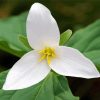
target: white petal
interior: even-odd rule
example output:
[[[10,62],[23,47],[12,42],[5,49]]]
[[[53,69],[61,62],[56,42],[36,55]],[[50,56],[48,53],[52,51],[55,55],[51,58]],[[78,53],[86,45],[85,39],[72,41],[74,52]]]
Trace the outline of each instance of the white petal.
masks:
[[[78,50],[68,47],[62,46],[60,46],[56,48],[57,58],[55,58],[55,59],[51,61],[50,67],[56,72],[62,75],[69,76],[79,77],[86,78],[91,78],[100,77],[100,73],[98,72],[95,66],[92,62],[93,61],[91,61],[83,55]]]
[[[40,49],[45,47],[46,46],[54,46],[59,45],[59,41],[60,37],[58,26],[55,20],[51,14],[48,8],[47,8],[41,4],[39,3],[34,3],[31,8],[29,12],[26,24],[27,31],[27,35],[30,46],[35,49]]]
[[[6,81],[3,87],[4,90],[14,90],[26,88],[35,84],[39,82],[45,78],[50,71],[50,67],[47,65],[46,61],[39,62],[38,60],[39,56],[35,51],[32,51],[28,53],[23,56],[12,68],[9,72],[7,76]]]

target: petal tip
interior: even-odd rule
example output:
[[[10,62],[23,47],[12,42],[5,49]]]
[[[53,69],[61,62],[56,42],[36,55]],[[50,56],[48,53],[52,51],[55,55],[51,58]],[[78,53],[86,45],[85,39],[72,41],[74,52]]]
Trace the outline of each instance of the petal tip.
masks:
[[[2,88],[2,90],[8,90],[8,89],[5,84],[4,84]]]
[[[31,6],[41,6],[43,4],[36,2]]]
[[[43,5],[41,3],[37,2],[36,2],[32,5]]]
[[[14,89],[10,89],[12,88],[5,83],[7,82],[5,82],[2,88],[2,90],[12,90]]]
[[[36,2],[30,7],[33,8],[31,7],[36,7],[41,8],[48,9],[49,13],[50,12],[48,8],[42,4],[38,2]]]

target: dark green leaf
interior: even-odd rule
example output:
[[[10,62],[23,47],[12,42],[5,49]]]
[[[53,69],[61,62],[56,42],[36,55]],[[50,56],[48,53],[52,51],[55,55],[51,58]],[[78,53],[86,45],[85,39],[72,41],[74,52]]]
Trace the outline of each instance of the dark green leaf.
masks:
[[[22,35],[21,36],[20,34],[19,39],[26,47],[30,48],[30,51],[32,49],[29,44],[26,36]]]
[[[1,89],[5,81],[7,73],[9,72],[7,71],[3,71],[5,72],[0,73],[0,89]]]
[[[25,30],[27,13],[24,13],[18,16],[5,19],[0,20],[0,49],[15,55],[18,56],[20,56],[27,52],[29,49],[24,45],[23,44],[19,39],[19,35],[23,35],[25,36],[26,31],[25,33],[26,28]]]

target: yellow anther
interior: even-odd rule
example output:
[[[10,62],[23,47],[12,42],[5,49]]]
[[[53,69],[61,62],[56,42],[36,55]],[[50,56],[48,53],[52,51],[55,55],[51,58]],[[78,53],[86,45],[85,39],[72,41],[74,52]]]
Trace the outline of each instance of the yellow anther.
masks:
[[[41,61],[45,59],[46,59],[48,64],[50,64],[53,57],[54,59],[56,56],[54,48],[47,47],[44,49],[39,51],[40,56],[41,56],[39,60],[40,61]]]

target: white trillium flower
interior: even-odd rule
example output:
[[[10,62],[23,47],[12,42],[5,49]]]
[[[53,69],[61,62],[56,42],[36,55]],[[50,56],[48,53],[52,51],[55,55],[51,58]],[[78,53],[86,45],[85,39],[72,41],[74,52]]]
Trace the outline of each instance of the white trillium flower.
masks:
[[[60,34],[58,26],[55,20],[51,14],[48,8],[39,3],[34,3],[31,8],[29,12],[26,24],[27,35],[28,41],[31,47],[35,49],[31,51],[26,54],[16,63],[15,64],[9,72],[6,79],[5,83],[3,87],[4,90],[14,90],[26,88],[38,83],[46,77],[51,70],[52,70],[61,75],[68,76],[80,77],[85,78],[93,78],[100,77],[100,75],[96,68],[94,64],[80,52],[77,50],[73,48],[64,46],[59,46]]]

